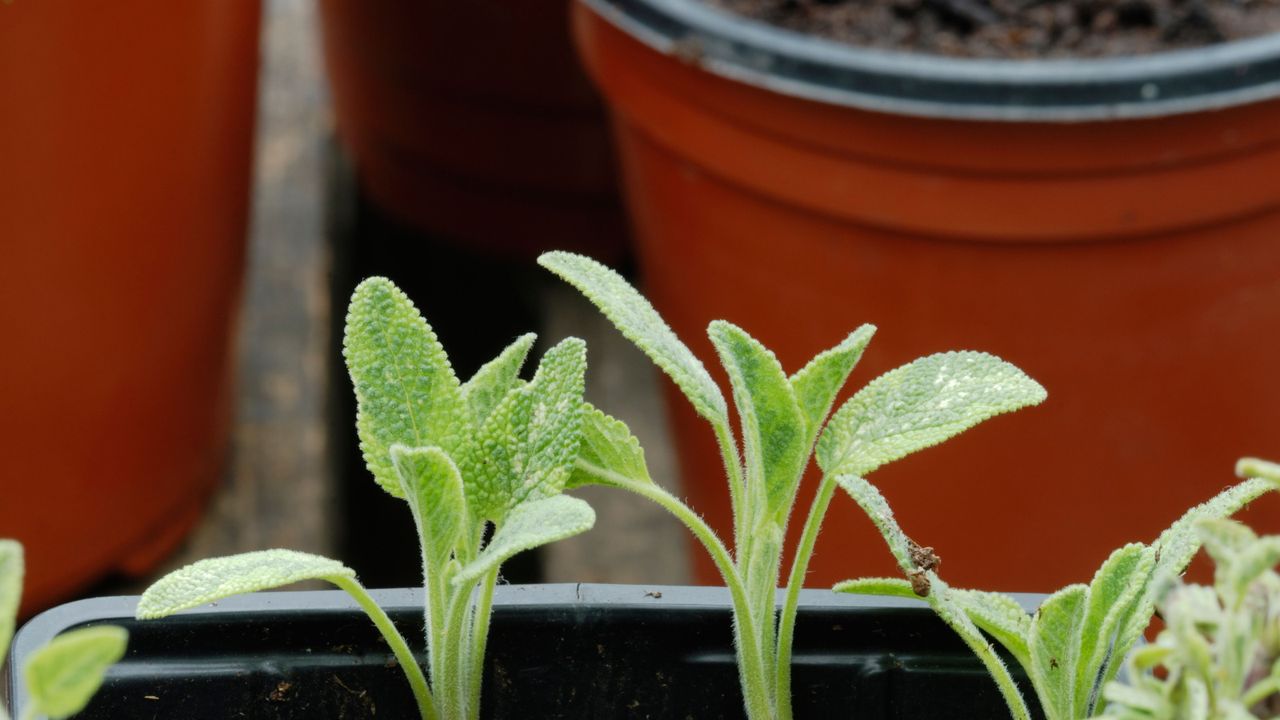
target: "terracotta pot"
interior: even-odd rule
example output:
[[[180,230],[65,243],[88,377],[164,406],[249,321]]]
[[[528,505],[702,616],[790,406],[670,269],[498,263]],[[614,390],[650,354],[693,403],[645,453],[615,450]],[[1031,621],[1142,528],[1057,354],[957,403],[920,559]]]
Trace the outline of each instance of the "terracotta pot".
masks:
[[[16,537],[27,546],[26,611],[45,606],[112,571],[141,572],[161,557],[194,521],[222,466],[227,428],[231,329],[242,273],[257,73],[259,5],[251,0],[157,0],[16,2],[0,6],[0,165],[0,331],[1,479],[0,536]]]
[[[1111,549],[1131,540],[1148,541],[1186,509],[1230,483],[1234,459],[1244,454],[1280,456],[1280,182],[1280,36],[1140,59],[1064,62],[969,61],[869,52],[795,35],[678,0],[590,0],[575,7],[579,47],[612,109],[639,257],[649,294],[674,327],[708,361],[715,357],[703,330],[712,318],[732,319],[774,349],[790,372],[864,321],[881,328],[850,386],[926,353],[963,348],[990,351],[1020,366],[1050,390],[1046,405],[1005,418],[874,473],[906,531],[944,557],[943,576],[960,585],[1040,591],[1087,579]],[[895,571],[881,542],[848,499],[834,504],[818,546],[810,584]],[[678,400],[674,416],[687,491],[693,504],[728,535],[727,494],[710,430]],[[1275,528],[1276,503],[1266,500],[1253,520]],[[815,483],[811,477],[796,514],[802,519]],[[701,579],[714,581],[714,569],[699,555]]]
[[[324,46],[341,138],[353,154],[361,186],[379,206],[413,228],[489,253],[531,258],[547,248],[568,247],[614,262],[623,255],[625,228],[617,195],[607,125],[599,102],[575,60],[568,34],[567,0],[446,2],[370,3],[357,0],[322,0]]]

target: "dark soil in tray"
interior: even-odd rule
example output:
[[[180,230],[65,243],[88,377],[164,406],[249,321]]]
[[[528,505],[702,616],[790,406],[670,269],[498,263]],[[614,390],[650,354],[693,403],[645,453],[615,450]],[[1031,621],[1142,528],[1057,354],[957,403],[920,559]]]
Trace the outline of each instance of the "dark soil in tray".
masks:
[[[961,57],[1010,58],[1113,57],[1195,47],[1280,31],[1280,0],[706,0],[713,5],[789,29],[860,46]]]

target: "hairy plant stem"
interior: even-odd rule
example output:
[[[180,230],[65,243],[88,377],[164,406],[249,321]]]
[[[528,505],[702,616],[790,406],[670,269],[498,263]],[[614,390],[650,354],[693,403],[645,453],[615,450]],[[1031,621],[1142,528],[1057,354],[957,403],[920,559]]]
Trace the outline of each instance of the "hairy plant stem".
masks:
[[[836,487],[834,480],[824,474],[806,520],[793,560],[787,584],[784,604],[780,615],[777,641],[774,696],[778,699],[778,720],[792,720],[791,697],[791,668],[794,633],[799,597],[816,542],[818,534]]]
[[[702,544],[719,570],[731,594],[734,613],[734,634],[741,682],[748,715],[752,720],[772,720],[773,714],[766,682],[767,672],[747,590],[731,556],[719,538],[700,516],[677,498],[656,484],[634,480],[596,466],[579,462],[577,467],[596,476],[603,484],[632,492],[656,503],[680,520]]]
[[[483,681],[484,661],[491,618],[493,597],[499,570],[495,567],[484,576],[480,590],[480,596],[474,608],[472,619],[469,625],[472,632],[468,672],[469,696],[469,707],[478,715]]]
[[[475,586],[474,582],[450,589],[446,626],[447,641],[443,646],[442,662],[438,666],[433,663],[433,678],[438,696],[442,698],[441,713],[443,720],[461,720],[478,717],[477,708],[468,707],[470,686],[467,675],[469,642],[471,638],[467,623],[472,591]]]
[[[737,557],[741,554],[743,545],[742,528],[739,519],[745,517],[742,513],[745,500],[745,492],[742,469],[737,447],[732,435],[727,425],[722,423],[713,423],[716,437],[729,483],[732,516],[734,520],[733,535],[733,556]]]
[[[1031,720],[1031,716],[1023,698],[1007,668],[999,658],[991,644],[981,636],[975,637],[953,626],[956,632],[969,648],[978,656],[988,673],[994,680],[1011,713],[1014,720]],[[930,599],[930,605],[937,611],[937,600]],[[942,613],[938,612],[939,617],[946,619]]]
[[[392,651],[408,681],[418,706],[421,716],[425,720],[438,720],[433,696],[421,668],[402,635],[384,611],[360,584],[353,579],[342,576],[326,578],[353,597],[361,608],[371,619]]]

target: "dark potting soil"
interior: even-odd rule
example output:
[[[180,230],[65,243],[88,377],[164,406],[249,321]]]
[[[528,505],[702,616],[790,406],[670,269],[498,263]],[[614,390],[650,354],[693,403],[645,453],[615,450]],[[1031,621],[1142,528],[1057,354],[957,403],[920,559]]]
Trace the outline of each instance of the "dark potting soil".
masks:
[[[1114,57],[1196,47],[1280,31],[1280,0],[705,0],[712,5],[782,27],[859,46],[960,57],[1005,58]]]

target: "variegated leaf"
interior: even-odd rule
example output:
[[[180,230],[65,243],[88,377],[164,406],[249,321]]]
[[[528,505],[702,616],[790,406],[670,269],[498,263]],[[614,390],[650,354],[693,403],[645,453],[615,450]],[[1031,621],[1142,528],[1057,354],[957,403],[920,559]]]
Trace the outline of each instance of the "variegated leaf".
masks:
[[[829,474],[866,474],[884,464],[939,443],[991,417],[1044,401],[1045,389],[1013,365],[988,354],[973,352],[951,352],[924,357],[876,378],[842,406],[829,422],[817,445],[818,464]]]
[[[500,523],[511,510],[522,503],[549,497],[562,492],[580,449],[585,363],[585,344],[577,338],[567,338],[546,353],[533,380],[526,386],[510,393],[492,412],[477,434],[477,441],[467,452],[463,471],[468,504],[474,517]]]
[[[499,356],[482,366],[461,388],[474,426],[479,427],[502,399],[518,385],[520,370],[536,338],[536,334],[530,333],[520,337],[505,349]]]

